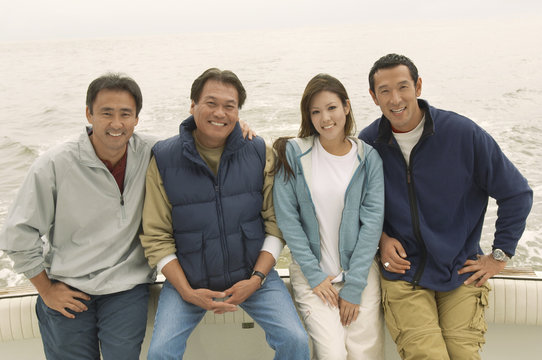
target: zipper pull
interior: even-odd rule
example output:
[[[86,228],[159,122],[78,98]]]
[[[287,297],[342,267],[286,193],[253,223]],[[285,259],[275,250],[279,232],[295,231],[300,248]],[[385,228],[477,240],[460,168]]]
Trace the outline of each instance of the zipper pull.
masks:
[[[124,206],[124,200],[123,195],[121,195],[120,200],[120,205],[123,206]]]

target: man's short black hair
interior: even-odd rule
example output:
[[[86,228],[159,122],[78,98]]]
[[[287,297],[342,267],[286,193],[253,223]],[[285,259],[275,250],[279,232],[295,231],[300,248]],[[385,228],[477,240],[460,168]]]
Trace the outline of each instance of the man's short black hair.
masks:
[[[417,68],[414,64],[409,58],[405,56],[392,53],[393,54],[388,54],[382,57],[376,61],[370,71],[369,76],[370,91],[375,92],[374,75],[378,70],[383,69],[393,68],[400,65],[404,65],[408,67],[411,77],[415,85],[417,82],[419,77]]]
[[[93,109],[92,107],[97,95],[100,91],[105,89],[110,90],[128,91],[134,99],[136,104],[136,116],[137,118],[142,107],[142,94],[139,86],[132,78],[120,73],[107,73],[92,81],[89,86],[87,91],[86,104],[91,114],[93,114]]]
[[[237,91],[238,95],[238,108],[241,109],[246,99],[246,91],[236,74],[229,70],[221,70],[217,68],[210,68],[203,72],[193,83],[191,88],[191,92],[190,99],[197,104],[200,98],[203,88],[205,84],[208,80],[214,80],[225,84],[229,84],[233,86]]]

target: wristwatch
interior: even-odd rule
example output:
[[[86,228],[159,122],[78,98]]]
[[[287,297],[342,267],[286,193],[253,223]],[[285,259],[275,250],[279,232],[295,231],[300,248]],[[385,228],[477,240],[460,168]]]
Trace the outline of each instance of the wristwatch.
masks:
[[[259,271],[254,270],[251,274],[251,277],[255,275],[256,276],[257,276],[261,279],[260,286],[264,286],[263,285],[266,279],[266,275]]]
[[[503,250],[496,248],[492,250],[492,255],[494,259],[501,262],[505,262],[509,260],[510,260],[510,258]]]

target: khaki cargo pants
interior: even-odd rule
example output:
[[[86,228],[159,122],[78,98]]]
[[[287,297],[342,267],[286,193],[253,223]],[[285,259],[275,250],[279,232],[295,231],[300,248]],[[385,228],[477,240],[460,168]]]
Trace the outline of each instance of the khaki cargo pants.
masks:
[[[484,313],[488,303],[488,295],[490,288],[488,282],[479,288],[472,285],[463,285],[456,289],[448,292],[438,292],[418,287],[414,291],[412,284],[404,281],[389,281],[381,276],[382,298],[386,323],[391,336],[396,343],[398,352],[402,359],[415,360],[429,359],[434,360],[474,360],[480,359],[479,350],[485,342],[484,335],[487,329]]]

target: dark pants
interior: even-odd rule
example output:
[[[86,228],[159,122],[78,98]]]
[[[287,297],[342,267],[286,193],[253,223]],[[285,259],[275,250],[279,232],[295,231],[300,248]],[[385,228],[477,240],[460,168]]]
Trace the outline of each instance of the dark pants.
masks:
[[[148,284],[141,284],[130,290],[106,295],[91,295],[91,300],[83,301],[89,310],[79,313],[75,313],[75,319],[69,319],[58,312],[47,307],[40,296],[37,301],[36,310],[45,353],[48,360],[88,359],[100,360],[100,348],[104,360],[139,359],[140,352],[146,329],[149,292]]]

